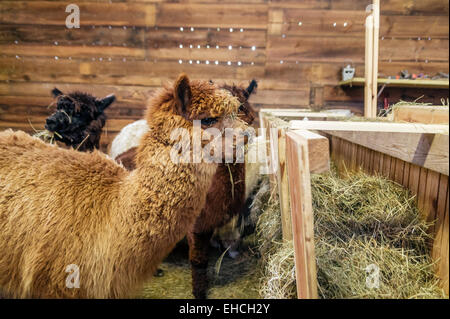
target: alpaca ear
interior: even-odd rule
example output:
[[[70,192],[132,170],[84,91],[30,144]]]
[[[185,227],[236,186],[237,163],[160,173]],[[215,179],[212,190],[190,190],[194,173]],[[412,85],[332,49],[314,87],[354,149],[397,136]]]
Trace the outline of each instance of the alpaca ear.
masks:
[[[61,95],[63,95],[63,94],[59,89],[55,88],[51,91],[51,92],[54,98],[55,96],[55,98]]]
[[[175,82],[174,87],[174,96],[177,112],[180,115],[187,117],[187,108],[191,102],[192,94],[189,79],[186,74],[182,73]]]
[[[96,101],[97,108],[98,112],[102,112],[111,104],[112,104],[115,100],[116,99],[114,94],[110,94],[104,98]]]
[[[257,89],[257,81],[253,79],[250,83],[246,90],[246,97],[249,98],[249,97],[254,90],[256,87]]]

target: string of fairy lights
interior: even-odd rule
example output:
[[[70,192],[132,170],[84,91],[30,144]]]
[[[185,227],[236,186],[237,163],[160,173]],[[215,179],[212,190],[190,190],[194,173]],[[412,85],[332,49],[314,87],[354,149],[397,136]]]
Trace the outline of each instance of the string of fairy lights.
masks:
[[[64,57],[56,55],[52,58],[56,61],[65,59],[70,60],[86,60],[103,62],[122,61],[120,62],[143,61],[151,63],[166,62],[171,62],[180,64],[195,65],[240,67],[245,66],[253,66],[257,64],[264,64],[261,59],[253,61],[249,60],[247,55],[253,51],[262,50],[266,48],[250,44],[251,45],[213,44],[210,39],[207,43],[191,43],[189,41],[181,41],[172,48],[185,49],[180,51],[180,55],[178,59],[173,57],[160,59],[147,57],[115,56],[109,56],[107,55],[98,57],[72,56]],[[198,28],[191,26],[182,26],[174,28],[182,33],[194,33],[198,31],[212,35],[218,32],[243,33],[247,31],[245,28],[235,28],[231,27],[227,28],[220,27],[214,28]],[[214,55],[213,50],[239,50],[243,52],[236,55],[231,59],[224,60],[213,58]],[[404,37],[392,37],[381,35],[379,41],[399,40],[424,41],[432,41],[432,36]],[[211,50],[211,59],[195,59],[186,54],[186,48],[191,52],[194,50]],[[120,43],[105,42],[98,40],[90,43],[91,46],[104,47],[134,47],[124,42]],[[124,30],[130,29],[135,30],[143,27],[129,26],[122,26],[118,27],[109,25],[111,26],[91,26],[92,29],[102,29],[112,30],[115,28],[120,28]],[[331,29],[341,27],[347,28],[353,25],[351,22],[331,22],[327,24]],[[296,60],[291,59],[287,60],[281,59],[277,61],[270,61],[271,63],[288,64],[299,64],[302,59]],[[51,43],[55,46],[71,45],[71,41],[67,40],[61,40]],[[280,24],[286,24],[295,25],[300,29],[309,23],[299,22],[283,22]],[[429,63],[429,59],[425,58],[416,58],[414,62],[420,62]],[[279,37],[286,39],[292,37],[283,32]],[[381,60],[390,63],[396,61],[389,57]],[[15,58],[20,59],[28,58],[28,56],[22,56],[16,53]],[[14,40],[14,45],[20,45],[20,40]],[[239,57],[247,56],[246,61],[240,60]],[[155,41],[153,49],[158,49],[158,45]],[[144,46],[138,48],[153,50]],[[145,27],[145,31],[150,31],[150,27]],[[156,31],[159,29],[157,26],[152,28]],[[189,35],[185,37],[189,40]],[[87,44],[82,45],[87,47]],[[258,56],[256,54],[251,56]]]

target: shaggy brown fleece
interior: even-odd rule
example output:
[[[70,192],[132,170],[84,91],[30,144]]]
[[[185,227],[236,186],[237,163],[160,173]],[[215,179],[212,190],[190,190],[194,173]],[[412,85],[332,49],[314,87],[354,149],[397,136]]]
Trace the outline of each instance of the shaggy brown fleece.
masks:
[[[208,286],[208,277],[207,273],[208,259],[208,252],[210,241],[215,229],[224,225],[241,212],[244,206],[246,200],[245,195],[245,163],[227,164],[219,164],[218,168],[208,193],[206,203],[204,208],[187,235],[189,246],[189,258],[192,268],[192,279],[193,295],[198,299],[206,298]],[[250,84],[246,89],[240,86],[232,85],[224,85],[220,87],[231,92],[241,103],[238,114],[239,118],[249,125],[253,123],[256,113],[248,101],[249,96],[253,92],[257,85],[256,81],[252,80]],[[137,148],[132,148],[116,157],[116,161],[131,171],[137,166],[135,162]]]
[[[192,133],[192,120],[215,117],[218,121],[213,125],[221,130],[228,121],[223,119],[236,111],[240,102],[230,94],[207,82],[196,81],[190,82],[186,75],[180,75],[172,88],[164,88],[151,102],[147,111],[147,121],[151,129],[143,138],[138,149],[135,171],[129,172],[100,152],[84,153],[47,144],[22,132],[5,131],[0,133],[0,288],[4,296],[20,298],[102,298],[127,297],[146,280],[150,278],[157,266],[189,229],[203,207],[217,164],[195,163],[176,164],[171,161],[170,152],[175,142],[170,139],[170,133],[174,128],[184,127]],[[67,275],[65,268],[72,264],[79,266],[80,288],[66,288]]]
[[[192,293],[198,299],[203,299],[207,297],[208,283],[208,276],[207,272],[208,260],[208,252],[211,238],[215,229],[225,225],[235,216],[239,214],[243,209],[246,200],[245,195],[245,163],[237,163],[233,164],[219,164],[217,171],[214,176],[213,181],[207,195],[206,203],[204,208],[187,235],[189,247],[189,258],[192,270]],[[253,123],[256,113],[248,101],[250,95],[256,85],[256,81],[253,80],[247,89],[237,86],[222,86],[239,99],[241,103],[238,115],[241,119],[249,125]]]

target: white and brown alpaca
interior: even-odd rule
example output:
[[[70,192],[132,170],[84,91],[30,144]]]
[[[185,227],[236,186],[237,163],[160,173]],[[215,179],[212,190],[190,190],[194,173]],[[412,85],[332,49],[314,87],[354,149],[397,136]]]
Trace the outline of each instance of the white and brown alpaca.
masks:
[[[172,88],[165,88],[151,101],[147,111],[147,120],[150,130],[142,139],[137,154],[136,169],[130,172],[100,152],[84,153],[47,144],[23,132],[3,131],[0,136],[0,289],[5,296],[20,298],[108,298],[127,297],[136,292],[143,282],[151,277],[157,266],[187,232],[205,204],[206,194],[218,165],[206,162],[177,164],[171,161],[170,153],[176,142],[169,137],[175,128],[186,128],[192,135],[194,119],[201,120],[203,129],[212,126],[222,129],[228,124],[235,125],[237,121],[228,116],[236,113],[240,102],[227,91],[203,81],[190,81],[186,75],[180,75]],[[79,267],[79,288],[66,288],[66,267],[73,264]]]

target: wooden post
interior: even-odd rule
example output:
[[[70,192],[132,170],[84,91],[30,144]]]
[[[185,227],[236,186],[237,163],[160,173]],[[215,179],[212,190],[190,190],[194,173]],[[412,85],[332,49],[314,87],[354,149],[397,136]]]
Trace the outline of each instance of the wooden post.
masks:
[[[308,145],[310,140],[321,141],[325,140],[328,146],[328,139],[312,132],[302,130],[300,131],[290,131],[286,133],[286,155],[289,184],[293,239],[294,246],[297,290],[298,299],[318,299],[317,284],[317,278],[314,236],[314,225],[311,194],[310,175],[310,168],[311,156]],[[313,152],[318,156],[317,160],[322,161],[324,158],[329,161],[328,153]]]
[[[373,68],[373,25],[374,19],[372,14],[366,17],[365,29],[365,80],[364,103],[364,115],[367,119],[372,117],[372,99],[373,93],[372,94],[373,85],[372,87],[373,74],[372,76]]]
[[[293,239],[289,189],[288,176],[286,164],[286,132],[288,128],[288,123],[278,118],[272,117],[266,117],[265,127],[270,130],[269,137],[269,149],[270,161],[272,164],[272,174],[270,174],[271,186],[271,190],[275,190],[278,193],[280,205],[282,232],[283,240],[291,240]],[[319,173],[329,170],[329,163],[328,159],[329,149],[328,140],[318,134],[314,134],[308,141],[310,158],[309,163],[311,171]]]
[[[371,117],[376,118],[377,116],[377,98],[378,86],[377,88],[378,82],[378,68],[379,46],[379,40],[380,18],[380,0],[373,0],[373,39],[372,72],[372,104],[371,102],[372,112]]]

